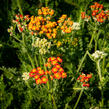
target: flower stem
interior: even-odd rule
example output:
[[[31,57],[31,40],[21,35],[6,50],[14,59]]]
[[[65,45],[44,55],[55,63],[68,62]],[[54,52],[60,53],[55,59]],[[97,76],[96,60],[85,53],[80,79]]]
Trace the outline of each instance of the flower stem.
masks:
[[[33,68],[35,68],[34,63],[30,55],[29,54],[27,49],[26,48],[24,36],[24,33],[22,33],[22,43],[26,50],[27,54],[28,57],[30,61]]]
[[[77,74],[80,70],[83,63],[86,58],[87,55],[89,51],[89,49],[91,47],[91,45],[94,39],[94,34],[92,35],[89,45],[88,45],[88,50],[85,53],[80,63],[78,69],[77,69]],[[95,33],[95,32],[94,32]]]
[[[50,0],[45,0],[45,5],[47,8],[48,5],[48,1]]]
[[[51,93],[49,92],[50,90],[49,81],[48,79],[47,85],[48,90],[49,94],[48,93],[49,99],[51,102]],[[42,55],[42,59],[44,64],[44,70],[47,71],[47,69],[45,65],[45,60],[43,56]],[[48,74],[47,77],[48,78]]]
[[[17,0],[17,4],[21,15],[22,14],[23,15],[22,9],[20,3],[20,2],[21,1]]]
[[[57,109],[56,103],[54,98],[52,94],[53,105],[54,103],[54,109]]]
[[[100,61],[97,61],[96,63],[97,65],[98,73],[100,81],[101,83],[102,79],[100,66]]]
[[[100,61],[97,61],[96,63],[97,65],[98,73],[100,81],[100,86],[101,84],[100,88],[101,92],[101,98],[102,96],[100,106],[103,107],[104,103],[104,98],[103,91],[102,82],[102,78],[100,66]]]
[[[36,56],[35,54],[35,59],[36,67],[40,66],[38,65],[38,61]]]
[[[77,100],[75,105],[73,109],[77,109],[76,108],[79,102],[83,92],[83,89],[82,89]]]
[[[79,72],[84,61],[87,55],[87,50],[85,54],[83,57],[79,66],[77,70],[77,74]]]
[[[95,38],[95,52],[97,50],[98,40],[101,33],[100,29],[98,32],[98,33]]]

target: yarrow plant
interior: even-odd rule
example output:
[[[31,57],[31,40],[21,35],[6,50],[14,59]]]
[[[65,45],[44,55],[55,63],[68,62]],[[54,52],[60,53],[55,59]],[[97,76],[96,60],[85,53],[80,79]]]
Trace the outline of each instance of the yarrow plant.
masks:
[[[42,55],[50,52],[49,49],[50,49],[52,45],[50,41],[49,43],[48,40],[44,38],[41,39],[41,38],[36,37],[34,43],[33,41],[32,45],[34,48],[38,48],[39,49],[39,53]]]
[[[96,52],[92,54],[92,58],[95,60],[100,60],[104,58],[104,57],[108,55],[102,51],[96,50],[98,51],[94,51]]]
[[[29,79],[29,72],[24,72],[22,76],[23,80],[26,81]]]
[[[89,87],[90,86],[88,82],[91,77],[92,79],[92,74],[88,74],[86,75],[83,73],[76,79],[81,82],[83,87]]]
[[[12,22],[12,26],[7,30],[10,34],[10,38],[14,38],[16,40],[12,40],[14,47],[18,48],[19,58],[21,62],[21,70],[26,71],[22,75],[22,79],[24,80],[27,87],[28,98],[32,101],[36,101],[41,105],[37,108],[45,108],[45,105],[49,106],[50,104],[50,109],[55,108],[53,109],[63,108],[65,105],[65,109],[70,108],[70,102],[75,102],[71,104],[71,108],[76,109],[82,95],[83,91],[85,95],[88,91],[92,93],[93,87],[90,87],[91,79],[99,77],[99,81],[97,78],[98,85],[101,92],[103,93],[103,84],[102,86],[104,75],[102,72],[106,71],[104,70],[105,64],[103,64],[102,70],[100,67],[103,59],[108,55],[101,50],[98,45],[98,42],[101,31],[98,27],[98,24],[100,28],[100,26],[109,20],[109,11],[105,10],[102,4],[96,2],[90,6],[90,10],[81,13],[81,17],[83,21],[88,21],[83,25],[87,24],[89,32],[88,38],[80,36],[85,33],[83,33],[81,23],[77,22],[73,22],[73,20],[65,14],[61,15],[60,19],[55,20],[56,14],[54,10],[48,7],[43,7],[40,9],[38,9],[38,14],[33,16],[17,14]],[[91,74],[81,73],[78,72],[86,71],[91,72],[88,68],[85,69],[86,64],[83,65],[87,56],[89,56],[88,61],[91,59],[96,63],[96,69],[92,69],[95,73]],[[77,97],[78,96],[76,103],[73,99]],[[84,52],[84,48],[87,50],[82,58]],[[27,100],[29,105],[33,102]],[[64,96],[65,100],[61,101]],[[92,97],[88,96],[92,101]],[[91,55],[90,52],[95,52]],[[67,98],[68,92],[65,91],[69,91],[69,94]],[[78,94],[79,90],[80,92],[79,97]],[[104,102],[102,100],[102,107]],[[89,67],[93,68],[93,65]],[[73,88],[68,88],[71,86]],[[96,73],[98,74],[96,77]],[[77,77],[79,73],[80,75]],[[35,94],[37,97],[35,98]]]
[[[60,63],[62,63],[62,59],[59,57],[55,58],[57,57],[52,57],[48,58],[48,60],[46,64],[45,62],[46,71],[45,71],[40,67],[39,67],[32,69],[30,73],[29,72],[29,76],[34,78],[36,82],[36,84],[38,84],[47,83],[48,81],[48,79],[53,80],[53,79],[57,79],[66,78],[67,76],[67,74],[63,71],[65,70],[61,67]]]
[[[106,10],[107,11],[103,10],[104,6],[103,5],[96,2],[94,4],[90,6],[91,11],[91,15],[88,15],[84,12],[81,13],[82,20],[83,19],[86,21],[94,20],[94,22],[98,23],[96,22],[100,23],[103,23],[107,20],[109,19],[109,9],[108,11]]]

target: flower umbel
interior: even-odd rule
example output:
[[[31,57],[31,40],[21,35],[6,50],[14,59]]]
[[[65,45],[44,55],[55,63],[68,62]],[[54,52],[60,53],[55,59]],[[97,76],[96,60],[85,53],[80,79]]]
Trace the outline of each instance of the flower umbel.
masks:
[[[22,76],[23,80],[26,81],[29,79],[29,72],[24,72]]]

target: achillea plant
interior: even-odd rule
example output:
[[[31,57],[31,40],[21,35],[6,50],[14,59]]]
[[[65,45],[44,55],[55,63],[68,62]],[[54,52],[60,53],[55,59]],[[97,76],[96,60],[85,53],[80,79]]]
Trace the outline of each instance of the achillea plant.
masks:
[[[48,58],[48,60],[46,64],[45,62],[46,71],[45,71],[40,67],[39,67],[32,69],[30,73],[29,72],[29,76],[34,78],[36,82],[36,84],[43,84],[44,82],[44,84],[48,82],[48,79],[53,80],[53,79],[57,79],[66,78],[67,76],[67,74],[61,66],[60,63],[62,63],[62,59],[59,57],[52,57]]]
[[[102,8],[104,8],[103,4],[100,4],[96,2],[94,4],[90,6],[91,11],[91,15],[87,15],[87,13],[83,12],[81,14],[82,19],[84,19],[86,21],[91,21],[92,20],[97,23],[103,23],[107,20],[109,19],[109,11],[106,10],[106,11]]]
[[[89,87],[90,86],[88,82],[91,77],[92,79],[92,74],[87,74],[86,76],[83,72],[77,79],[78,80],[81,82],[83,87]]]
[[[18,54],[21,61],[21,70],[23,70],[22,78],[24,81],[27,88],[27,92],[30,99],[28,104],[30,105],[32,100],[39,103],[39,108],[45,108],[45,105],[50,106],[55,109],[65,107],[65,109],[74,107],[76,109],[77,106],[83,93],[83,92],[88,91],[92,88],[91,92],[94,87],[90,87],[89,80],[93,80],[93,77],[98,78],[97,72],[100,79],[96,81],[101,93],[103,99],[103,89],[106,84],[103,84],[106,73],[104,74],[101,72],[105,72],[105,53],[101,50],[98,45],[99,37],[102,32],[99,27],[106,22],[109,18],[109,11],[103,9],[103,5],[98,3],[94,3],[90,8],[91,13],[87,14],[87,12],[82,12],[81,16],[83,21],[87,21],[86,25],[88,30],[91,30],[89,35],[87,39],[80,34],[85,34],[84,31],[80,30],[82,26],[80,22],[73,22],[71,18],[64,14],[56,21],[54,18],[54,13],[55,14],[54,10],[47,7],[43,7],[40,9],[38,9],[38,15],[33,16],[25,15],[24,16],[19,14],[15,16],[14,20],[12,22],[12,26],[8,30],[12,39],[13,38],[16,40],[12,40],[14,46],[19,49]],[[96,63],[96,69],[94,69],[97,73],[91,74],[86,74],[82,73],[78,78],[74,72],[78,73],[84,69],[88,65],[83,64],[87,56],[91,57],[87,61],[91,59]],[[102,50],[105,46],[107,42],[104,37],[103,44]],[[77,103],[72,99],[75,98],[78,96]],[[102,98],[100,106],[103,106],[104,102]],[[80,89],[80,95],[76,94]],[[101,69],[101,63],[103,63],[103,67]],[[63,97],[65,97],[68,99],[63,100]],[[91,55],[90,52],[95,52],[96,52]],[[81,57],[84,53],[84,55],[81,59]],[[103,62],[98,59],[103,60]],[[67,94],[69,90],[69,95]],[[101,51],[96,51],[96,50],[100,50]],[[87,70],[89,71],[88,66]]]

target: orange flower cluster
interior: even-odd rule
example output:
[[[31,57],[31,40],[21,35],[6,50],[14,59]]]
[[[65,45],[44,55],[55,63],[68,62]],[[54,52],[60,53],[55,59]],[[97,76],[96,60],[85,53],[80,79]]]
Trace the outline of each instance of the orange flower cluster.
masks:
[[[81,12],[81,18],[84,19],[85,19],[89,20],[90,18],[90,16],[86,15],[86,13],[85,12]]]
[[[42,15],[47,16],[48,15],[52,16],[54,14],[54,10],[50,9],[47,7],[42,7],[42,8],[38,10],[38,15]],[[49,18],[50,18],[50,17],[49,16]]]
[[[23,32],[24,30],[27,26],[27,24],[26,23],[30,20],[29,15],[26,15],[24,16],[20,14],[16,15],[15,16],[15,20],[13,20],[13,23],[16,23],[18,28],[19,32]]]
[[[67,33],[71,33],[71,32],[73,28],[72,29],[73,23],[73,21],[71,21],[71,18],[68,18],[67,15],[62,15],[57,22],[58,22],[59,26],[62,31],[62,32]]]
[[[40,68],[42,67],[38,67],[33,69],[32,70],[29,74],[29,76],[34,78],[36,82],[36,84],[40,84],[45,83],[43,84],[47,83],[48,79],[45,75],[45,73],[43,69]]]
[[[86,76],[83,72],[82,75],[81,75],[76,79],[83,83],[82,86],[85,87],[89,87],[89,84],[86,82],[88,82],[91,77],[92,79],[92,74],[87,74]]]
[[[67,74],[63,71],[65,70],[61,67],[60,63],[62,63],[62,59],[59,57],[55,58],[57,57],[52,57],[48,58],[48,61],[45,66],[49,68],[50,70],[51,68],[51,76],[50,74],[51,80],[54,78],[56,79],[65,78],[67,77]]]
[[[36,84],[40,84],[45,83],[43,84],[47,83],[49,77],[51,80],[55,79],[66,78],[67,76],[67,75],[64,71],[64,70],[59,63],[62,63],[62,59],[59,57],[55,58],[57,57],[52,57],[48,58],[46,65],[45,63],[46,69],[51,69],[49,70],[44,71],[41,67],[39,67],[32,69],[32,70],[29,74],[29,76],[34,78],[36,82]]]
[[[42,7],[42,9],[39,9],[38,12],[39,16],[36,17],[32,16],[30,21],[28,25],[28,29],[32,32],[30,32],[33,36],[33,34],[36,35],[42,35],[43,34],[47,36],[49,38],[47,39],[55,38],[57,33],[57,28],[56,30],[57,23],[52,21],[50,21],[50,19],[54,12],[55,11],[48,9],[50,8],[44,7],[46,8]],[[47,16],[45,15],[49,15],[51,16]],[[42,15],[43,15],[45,16],[41,16]]]
[[[103,5],[96,2],[95,1],[94,5],[92,5],[90,6],[92,13],[92,18],[98,22],[103,23],[107,18],[108,20],[109,16],[108,11],[104,11],[103,9]],[[86,18],[90,19],[90,16],[86,15],[85,11],[84,13],[83,11],[81,14],[82,19],[86,19]]]

